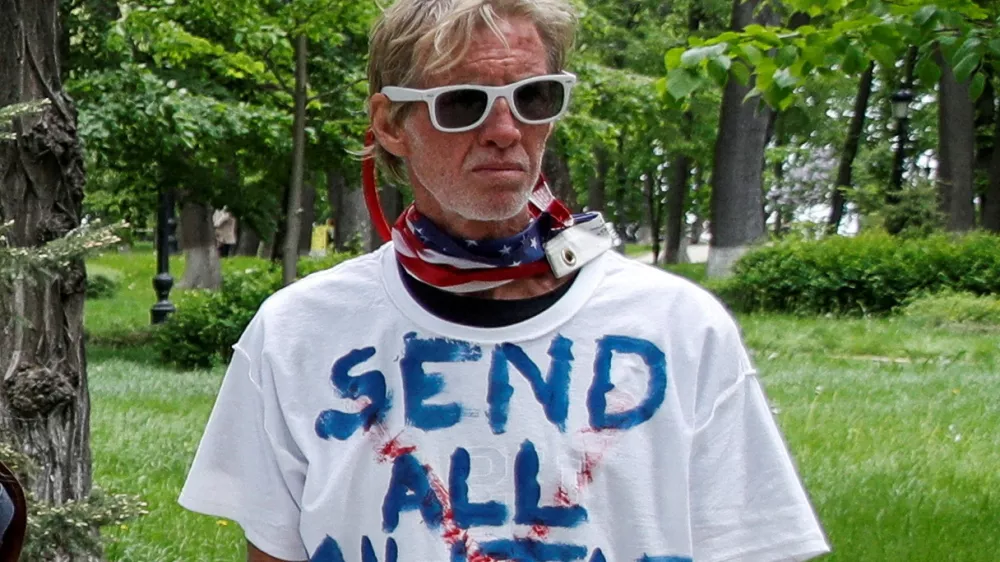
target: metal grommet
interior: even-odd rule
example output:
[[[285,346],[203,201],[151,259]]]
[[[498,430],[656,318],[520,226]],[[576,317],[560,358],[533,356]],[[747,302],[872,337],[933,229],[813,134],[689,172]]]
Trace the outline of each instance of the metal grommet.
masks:
[[[577,260],[575,253],[571,250],[567,248],[562,251],[562,260],[569,266],[574,266]]]

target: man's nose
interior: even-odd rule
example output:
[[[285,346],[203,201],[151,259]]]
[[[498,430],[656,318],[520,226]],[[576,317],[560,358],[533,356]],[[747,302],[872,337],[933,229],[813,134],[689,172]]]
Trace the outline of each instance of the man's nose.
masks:
[[[506,99],[498,98],[491,109],[490,114],[481,127],[480,139],[483,144],[494,144],[500,148],[507,148],[519,142],[521,138],[520,124],[514,116]]]

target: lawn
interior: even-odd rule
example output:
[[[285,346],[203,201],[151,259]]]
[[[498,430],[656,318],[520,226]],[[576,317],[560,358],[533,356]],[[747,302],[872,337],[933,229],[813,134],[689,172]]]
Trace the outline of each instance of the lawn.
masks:
[[[835,550],[830,561],[996,561],[1000,549],[1000,413],[1000,331],[929,328],[900,319],[842,319],[755,315],[740,318],[775,411]],[[113,541],[107,550],[109,560],[134,562],[245,561],[240,530],[228,522],[187,513],[175,501],[220,383],[223,369],[182,372],[159,366],[147,336],[148,312],[154,297],[150,283],[154,267],[150,253],[94,257],[89,264],[119,271],[126,281],[114,300],[88,301],[86,323],[90,339],[89,354],[95,482],[108,490],[141,495],[149,504],[151,514],[124,527],[104,530]],[[227,261],[226,270],[247,267],[252,261]],[[178,259],[172,267],[178,277],[183,265]]]

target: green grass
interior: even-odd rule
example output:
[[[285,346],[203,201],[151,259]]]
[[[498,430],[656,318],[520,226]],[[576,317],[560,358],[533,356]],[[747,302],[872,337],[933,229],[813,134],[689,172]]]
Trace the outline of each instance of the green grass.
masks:
[[[956,330],[952,327],[935,327],[903,318],[871,319],[838,319],[755,315],[739,318],[773,406],[834,549],[830,561],[995,561],[1000,550],[1000,432],[1000,373],[1000,337],[994,332]],[[155,353],[147,345],[89,347],[95,481],[110,491],[139,494],[149,503],[150,515],[121,528],[104,530],[114,542],[107,549],[109,561],[245,561],[242,535],[237,526],[183,511],[175,502],[221,382],[222,369],[181,372],[157,366]],[[108,308],[103,301],[87,301],[87,328],[99,341],[126,328],[144,330],[153,296],[148,284],[153,270],[151,256],[139,253],[130,257],[107,255],[96,261],[135,279],[136,289],[123,289]]]

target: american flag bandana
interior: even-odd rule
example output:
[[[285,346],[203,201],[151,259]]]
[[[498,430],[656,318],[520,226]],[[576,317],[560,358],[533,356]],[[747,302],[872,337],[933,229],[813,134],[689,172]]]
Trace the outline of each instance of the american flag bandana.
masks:
[[[421,214],[411,205],[397,220],[392,230],[392,239],[398,261],[409,274],[422,282],[449,292],[464,293],[483,291],[498,287],[517,279],[543,274],[552,271],[546,251],[546,244],[568,228],[598,219],[603,223],[599,213],[572,214],[567,207],[553,196],[544,178],[540,178],[530,198],[529,207],[532,217],[530,225],[521,233],[504,239],[472,240],[455,238],[443,231]]]

